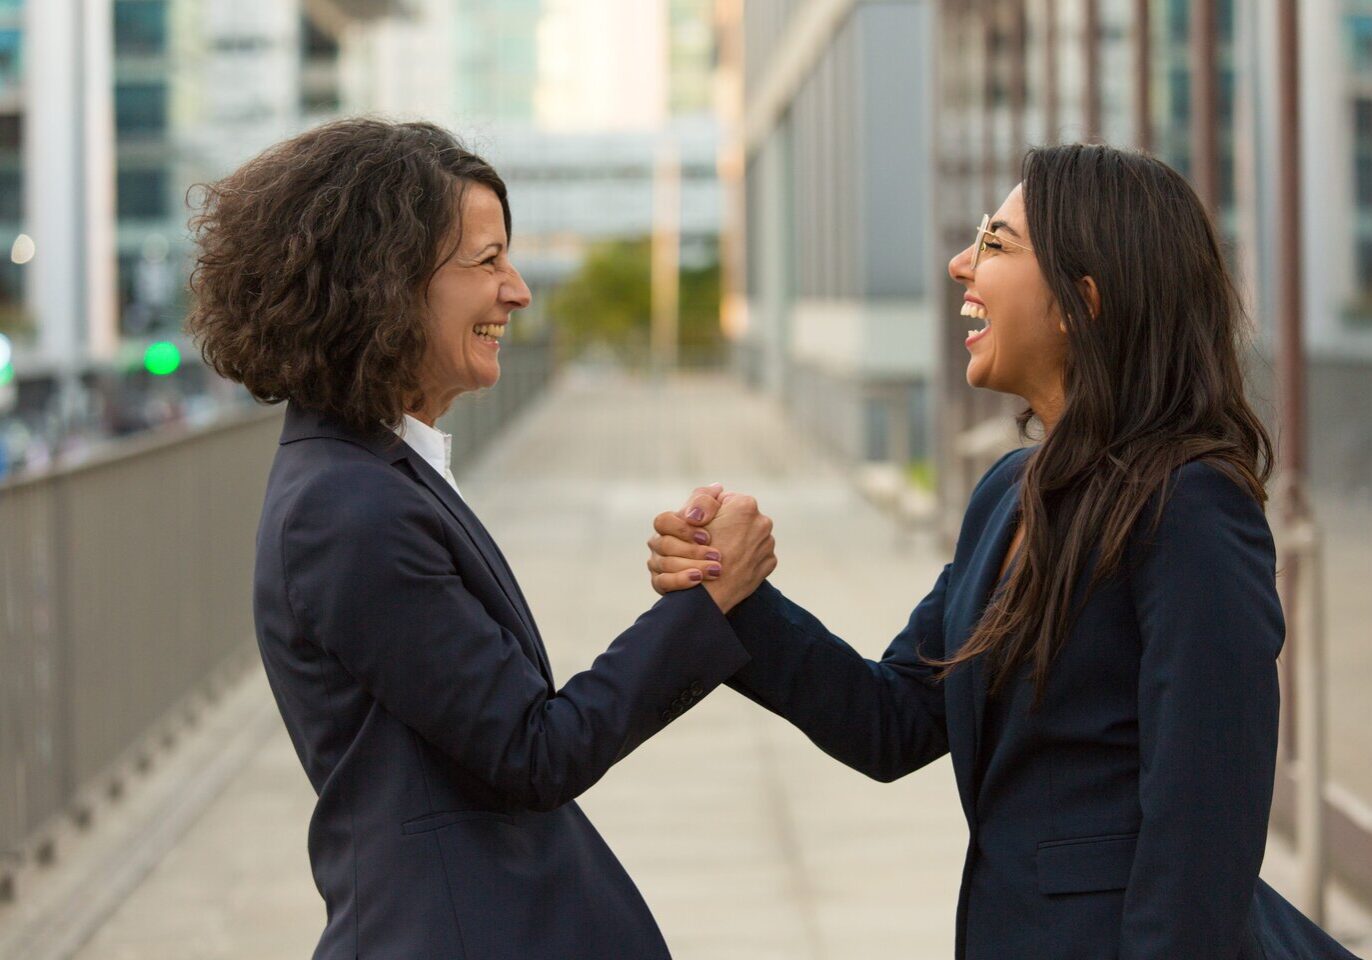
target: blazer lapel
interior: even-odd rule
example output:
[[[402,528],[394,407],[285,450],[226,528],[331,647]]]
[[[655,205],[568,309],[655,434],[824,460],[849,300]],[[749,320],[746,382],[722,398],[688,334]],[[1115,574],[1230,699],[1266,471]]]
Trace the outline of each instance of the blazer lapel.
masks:
[[[999,584],[1001,567],[1013,536],[1018,505],[1019,484],[1017,480],[1008,487],[994,507],[968,560],[967,570],[952,598],[946,625],[948,638],[957,644],[949,649],[948,656],[954,654],[972,633]],[[948,696],[950,713],[958,718],[966,731],[955,736],[950,724],[950,740],[956,739],[962,743],[967,760],[958,778],[964,793],[964,804],[970,814],[974,804],[984,748],[982,734],[987,693],[987,681],[983,659],[979,657],[950,674]]]
[[[322,414],[289,401],[287,407],[280,443],[285,444],[317,437],[326,437],[345,441],[364,448],[388,464],[407,463],[414,474],[442,502],[474,547],[501,588],[526,633],[521,642],[537,662],[550,688],[556,688],[544,647],[524,598],[505,559],[484,527],[450,484],[393,432],[380,427],[373,433],[361,434]]]
[[[472,542],[506,597],[527,632],[530,646],[549,685],[553,684],[551,667],[526,602],[505,559],[480,521],[449,483],[416,453],[406,446],[406,459],[418,477],[444,505]]]

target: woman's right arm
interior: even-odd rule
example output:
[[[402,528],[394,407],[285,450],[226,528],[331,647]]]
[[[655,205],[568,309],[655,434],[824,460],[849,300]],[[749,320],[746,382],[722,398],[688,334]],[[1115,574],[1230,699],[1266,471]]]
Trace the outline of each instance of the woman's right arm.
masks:
[[[798,727],[826,753],[876,780],[891,781],[933,761],[948,751],[943,690],[923,656],[943,657],[943,605],[949,570],[946,566],[929,594],[913,612],[905,629],[893,640],[880,661],[869,661],[766,581],[738,603],[723,603],[730,625],[752,659],[726,682],[729,686]],[[661,513],[654,522],[656,536],[649,541],[654,587],[664,594],[687,585],[686,572],[704,564],[704,547],[690,542],[700,523],[708,522],[712,506],[703,498],[693,501],[704,508],[706,515],[689,524],[681,513]],[[709,587],[726,590],[734,574],[732,558],[726,549],[722,561],[724,574]]]
[[[373,698],[516,809],[550,810],[577,797],[619,760],[673,720],[679,704],[695,703],[748,659],[713,599],[701,588],[667,596],[622,633],[596,661],[554,693],[514,636],[488,613],[457,570],[435,507],[392,468],[353,469],[315,474],[289,510],[281,537],[282,563],[293,618],[306,639],[334,657]]]
[[[943,687],[921,655],[937,658],[943,655],[942,625],[944,595],[950,569],[946,566],[929,594],[913,611],[905,628],[892,641],[879,661],[867,660],[805,610],[767,583],[730,613],[728,620],[751,658],[726,684],[795,725],[825,752],[854,769],[883,782],[893,781],[941,757],[948,750]]]

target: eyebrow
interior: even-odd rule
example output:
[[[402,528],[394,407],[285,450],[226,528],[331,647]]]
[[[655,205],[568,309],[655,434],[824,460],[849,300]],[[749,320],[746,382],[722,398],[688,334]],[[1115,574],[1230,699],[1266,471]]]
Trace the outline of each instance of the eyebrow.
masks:
[[[988,229],[994,232],[1002,228],[1008,232],[1012,236],[1018,239],[1021,238],[1019,234],[1006,220],[995,220],[989,224]]]

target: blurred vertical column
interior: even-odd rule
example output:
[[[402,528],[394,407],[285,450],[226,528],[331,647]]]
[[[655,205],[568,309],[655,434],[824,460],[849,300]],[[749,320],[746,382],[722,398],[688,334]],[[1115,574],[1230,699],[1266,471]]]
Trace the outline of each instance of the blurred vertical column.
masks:
[[[108,356],[115,348],[116,330],[112,49],[111,4],[106,0],[44,0],[25,4],[26,59],[24,163],[28,184],[25,194],[25,222],[36,246],[26,293],[29,308],[37,323],[40,355],[58,371],[68,403],[73,398],[80,363],[89,355]]]
[[[1026,121],[1028,79],[1027,44],[1027,17],[1026,0],[1009,0],[1008,6],[1009,24],[1009,80],[1010,136],[1011,148],[1007,158],[1009,175],[1016,182],[1019,178],[1023,158],[1027,144]]]
[[[1060,139],[1060,127],[1058,59],[1058,21],[1056,0],[1041,0],[1042,6],[1043,98],[1044,127],[1047,142],[1054,143]]]
[[[651,320],[650,339],[653,371],[659,376],[672,371],[677,365],[679,321],[680,262],[681,167],[678,147],[670,134],[664,134],[658,143],[654,167],[653,190],[653,226],[651,242]]]
[[[1097,140],[1103,136],[1100,48],[1100,20],[1098,0],[1083,0],[1083,16],[1082,39],[1085,68],[1084,112],[1086,140]]]
[[[742,131],[744,104],[743,75],[743,0],[715,0],[714,27],[716,59],[714,102],[722,127],[717,159],[717,168],[724,195],[724,215],[721,236],[721,322],[726,338],[735,344],[747,331],[747,212],[745,188],[746,151]]]
[[[1190,15],[1190,128],[1191,150],[1190,178],[1204,206],[1217,223],[1219,218],[1219,165],[1217,109],[1217,78],[1218,74],[1216,26],[1217,9],[1215,0],[1192,0]]]
[[[1295,832],[1300,864],[1297,899],[1302,910],[1315,922],[1323,924],[1327,865],[1325,839],[1325,662],[1322,629],[1322,586],[1319,576],[1320,537],[1311,512],[1307,486],[1307,410],[1303,305],[1301,194],[1301,130],[1299,110],[1301,83],[1299,4],[1294,0],[1280,0],[1276,3],[1279,143],[1278,235],[1279,293],[1277,344],[1280,431],[1278,453],[1280,484],[1278,502],[1281,554],[1278,567],[1285,572],[1284,604],[1294,663],[1288,662],[1289,686],[1294,692],[1296,784]]]
[[[1134,16],[1133,30],[1135,79],[1133,93],[1134,123],[1134,142],[1139,149],[1152,152],[1153,147],[1151,89],[1151,64],[1152,56],[1151,5],[1150,0],[1134,0],[1133,6]]]

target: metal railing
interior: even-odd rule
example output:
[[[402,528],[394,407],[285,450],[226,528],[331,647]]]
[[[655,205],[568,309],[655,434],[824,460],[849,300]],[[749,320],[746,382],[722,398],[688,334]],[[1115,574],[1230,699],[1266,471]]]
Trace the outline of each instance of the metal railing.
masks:
[[[251,589],[255,536],[268,470],[276,449],[282,410],[238,411],[215,426],[127,441],[86,462],[0,485],[0,900],[11,890],[13,868],[51,853],[44,838],[69,817],[84,823],[96,797],[122,790],[118,771],[147,767],[146,757],[188,719],[188,704],[219,687],[236,665],[252,662]],[[455,434],[455,464],[464,463],[551,379],[551,351],[543,343],[507,347],[501,385],[483,396],[461,399],[440,425]]]
[[[0,486],[0,850],[20,858],[56,816],[84,805],[83,794],[141,743],[160,719],[252,636],[251,578],[256,520],[280,422],[280,413],[253,410],[208,429],[129,441],[90,461]]]

